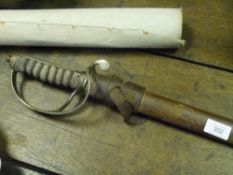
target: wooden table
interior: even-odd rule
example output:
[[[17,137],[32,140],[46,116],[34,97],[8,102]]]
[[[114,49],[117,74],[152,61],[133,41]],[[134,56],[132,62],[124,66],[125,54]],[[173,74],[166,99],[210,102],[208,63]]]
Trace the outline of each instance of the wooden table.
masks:
[[[199,136],[156,121],[148,121],[144,124],[139,126],[130,126],[124,123],[119,113],[113,109],[94,102],[88,102],[83,110],[69,118],[63,119],[51,119],[35,113],[24,107],[16,98],[10,84],[10,69],[4,58],[9,54],[25,55],[44,60],[67,68],[74,69],[79,65],[84,67],[101,58],[109,60],[111,66],[110,75],[116,74],[120,77],[134,82],[143,85],[153,92],[195,107],[233,119],[233,74],[229,72],[155,55],[141,51],[131,50],[68,48],[23,48],[1,47],[0,52],[0,133],[0,149],[15,158],[67,175],[95,174],[113,174],[152,175],[156,174],[163,175],[190,174],[197,175],[229,175],[233,174],[233,151],[231,147],[203,138]],[[233,2],[226,0],[200,1],[196,0],[192,1],[179,0],[169,1],[147,0],[143,1],[139,0],[130,1],[126,0],[113,0],[108,2],[104,0],[80,0],[67,3],[75,4],[79,7],[101,7],[106,6],[123,7],[183,7],[184,17],[184,34],[183,38],[187,40],[187,45],[183,48],[177,50],[176,54],[186,55],[191,60],[213,65],[232,70],[233,66],[232,54],[233,50],[233,35],[232,12]],[[43,106],[54,106],[61,104],[67,93],[32,80],[27,82],[25,94],[32,103],[39,103]],[[37,7],[46,7],[43,2]],[[61,1],[62,5],[67,4]]]

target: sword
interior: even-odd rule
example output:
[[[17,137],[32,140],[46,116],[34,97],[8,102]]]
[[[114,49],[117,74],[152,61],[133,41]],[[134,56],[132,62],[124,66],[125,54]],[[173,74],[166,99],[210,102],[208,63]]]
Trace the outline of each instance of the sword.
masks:
[[[43,114],[47,114],[53,116],[66,115],[74,112],[80,109],[85,103],[88,97],[115,106],[123,116],[125,121],[129,124],[141,124],[146,120],[141,116],[146,115],[150,117],[173,125],[209,138],[220,141],[226,144],[233,145],[233,133],[232,129],[233,125],[233,121],[225,117],[210,113],[193,107],[161,96],[148,91],[143,87],[131,82],[125,82],[118,78],[109,77],[96,73],[95,68],[96,65],[100,66],[101,70],[107,70],[110,65],[106,60],[99,60],[84,70],[78,70],[74,71],[70,70],[31,58],[18,56],[10,56],[7,59],[12,69],[12,86],[19,100],[25,105],[32,110]],[[17,83],[17,77],[18,73],[27,74],[43,82],[72,89],[73,91],[64,104],[59,108],[54,110],[50,110],[41,109],[28,103],[21,92],[21,88]],[[76,94],[80,96],[80,100],[75,108],[67,112],[66,109]],[[144,114],[139,116],[133,114]]]

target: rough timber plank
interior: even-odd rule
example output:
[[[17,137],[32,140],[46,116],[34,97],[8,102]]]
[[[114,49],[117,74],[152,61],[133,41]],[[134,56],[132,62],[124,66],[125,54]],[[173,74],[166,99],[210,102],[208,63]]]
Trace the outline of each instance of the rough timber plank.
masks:
[[[222,174],[232,174],[233,149],[223,145],[154,121],[148,121],[143,125],[135,127],[126,125],[119,114],[110,108],[91,102],[79,113],[70,118],[57,120],[46,118],[27,109],[17,100],[10,86],[10,69],[5,61],[1,58],[0,78],[1,82],[0,87],[1,104],[0,109],[0,128],[6,140],[6,150],[13,156],[19,159],[52,169],[64,174],[165,174]],[[130,51],[126,52],[106,50],[66,49],[40,49],[36,48],[20,52],[16,49],[13,53],[31,56],[39,59],[43,58],[47,61],[74,69],[78,65],[87,66],[95,60],[101,58],[109,60],[112,66],[109,74],[116,74],[122,78],[142,84],[150,90],[161,95],[178,100],[187,104],[231,118],[233,113],[233,83],[232,74],[164,58],[138,52]],[[62,91],[42,85],[35,81],[29,81],[27,85],[27,97],[34,103],[43,102],[43,106],[49,105],[53,102],[52,98],[55,98],[55,105],[61,103],[66,94]],[[10,52],[1,53],[2,58]]]

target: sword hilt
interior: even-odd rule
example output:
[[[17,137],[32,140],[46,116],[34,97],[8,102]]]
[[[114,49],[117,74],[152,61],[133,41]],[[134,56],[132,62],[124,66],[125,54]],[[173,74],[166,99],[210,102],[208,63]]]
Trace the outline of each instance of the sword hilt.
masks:
[[[66,115],[72,113],[76,111],[83,106],[87,99],[90,93],[91,88],[91,84],[93,80],[95,73],[95,65],[99,65],[101,70],[108,70],[110,64],[105,60],[99,60],[89,67],[83,71],[77,70],[79,71],[73,71],[62,68],[42,61],[36,60],[32,58],[16,56],[8,56],[7,59],[13,71],[12,74],[12,86],[19,100],[25,105],[29,108],[37,112],[50,115]],[[58,108],[53,110],[49,110],[41,109],[37,107],[32,105],[26,101],[21,91],[17,85],[17,76],[18,72],[32,76],[37,79],[42,81],[59,86],[68,87],[74,89],[70,96],[68,97],[66,101],[62,106]],[[76,94],[81,97],[76,107],[70,110],[66,111],[64,110],[70,103],[73,99]]]

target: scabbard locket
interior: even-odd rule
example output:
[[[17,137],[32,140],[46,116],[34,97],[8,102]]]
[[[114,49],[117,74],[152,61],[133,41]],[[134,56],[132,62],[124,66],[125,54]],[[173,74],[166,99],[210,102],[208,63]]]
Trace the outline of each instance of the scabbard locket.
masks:
[[[117,77],[109,77],[98,74],[97,76],[96,74],[95,84],[92,89],[91,93],[91,97],[98,100],[103,101],[108,104],[110,104],[116,106],[119,111],[124,118],[124,119],[126,123],[135,125],[144,123],[145,119],[137,115],[135,115],[138,111],[141,100],[145,90],[146,89],[142,87],[135,84],[131,82],[122,82],[124,81]]]

